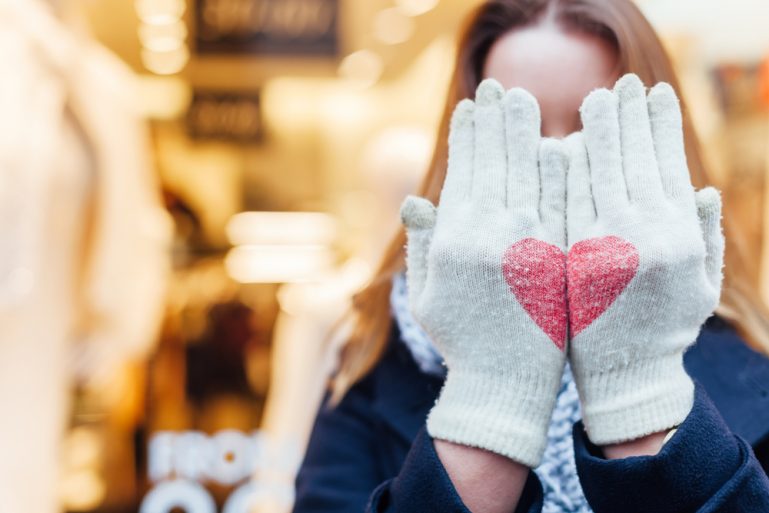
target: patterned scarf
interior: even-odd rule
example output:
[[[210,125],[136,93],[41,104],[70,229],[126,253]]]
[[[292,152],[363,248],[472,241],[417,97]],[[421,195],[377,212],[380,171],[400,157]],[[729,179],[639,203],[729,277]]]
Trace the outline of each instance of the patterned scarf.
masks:
[[[543,513],[592,513],[579,483],[574,456],[572,436],[572,425],[581,418],[578,394],[568,362],[565,367],[555,407],[548,431],[548,442],[541,465],[534,470],[541,482],[544,490],[544,500]],[[412,316],[408,306],[407,284],[404,274],[398,274],[394,277],[391,298],[391,309],[400,330],[401,340],[407,347],[422,372],[429,375],[445,377],[446,371],[445,363],[433,343]]]

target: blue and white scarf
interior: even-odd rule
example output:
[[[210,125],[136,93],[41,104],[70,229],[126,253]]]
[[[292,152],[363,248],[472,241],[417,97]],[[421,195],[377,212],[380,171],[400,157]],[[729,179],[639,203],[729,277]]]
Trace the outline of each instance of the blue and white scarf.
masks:
[[[583,492],[577,476],[572,436],[572,427],[581,417],[578,394],[568,362],[565,367],[555,407],[548,431],[548,442],[541,465],[535,469],[544,489],[544,498],[543,513],[592,513]],[[391,309],[400,330],[401,340],[408,348],[421,371],[430,375],[445,377],[446,367],[440,354],[428,336],[411,315],[408,305],[407,283],[404,274],[399,274],[394,277],[391,298]]]

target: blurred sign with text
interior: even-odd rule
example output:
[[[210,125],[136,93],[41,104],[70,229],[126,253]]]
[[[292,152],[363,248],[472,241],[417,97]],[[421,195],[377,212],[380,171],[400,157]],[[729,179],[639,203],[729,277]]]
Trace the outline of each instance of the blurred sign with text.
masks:
[[[292,439],[275,439],[261,432],[245,433],[234,430],[224,430],[211,435],[196,431],[180,432],[163,431],[153,434],[148,447],[148,476],[153,485],[142,501],[139,513],[171,513],[182,510],[188,513],[218,513],[214,498],[205,485],[216,483],[229,488],[231,492],[221,508],[221,513],[249,513],[257,509],[261,511],[286,511],[294,499],[293,478],[302,456],[297,442]]]
[[[260,96],[257,92],[203,91],[195,91],[187,116],[187,129],[191,137],[200,140],[218,140],[227,142],[248,143],[258,142],[263,137],[262,117],[260,103]]]
[[[338,47],[337,31],[339,7],[338,0],[197,0],[196,19],[196,44],[198,52],[204,54],[244,54],[290,56],[302,57],[311,56],[336,56]]]

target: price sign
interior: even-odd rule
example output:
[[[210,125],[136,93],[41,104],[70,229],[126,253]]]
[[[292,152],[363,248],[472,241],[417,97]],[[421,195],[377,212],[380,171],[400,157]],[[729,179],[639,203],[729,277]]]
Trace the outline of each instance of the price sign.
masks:
[[[239,54],[295,56],[336,56],[338,47],[337,28],[339,7],[338,0],[197,0],[196,21],[196,45],[199,53]]]

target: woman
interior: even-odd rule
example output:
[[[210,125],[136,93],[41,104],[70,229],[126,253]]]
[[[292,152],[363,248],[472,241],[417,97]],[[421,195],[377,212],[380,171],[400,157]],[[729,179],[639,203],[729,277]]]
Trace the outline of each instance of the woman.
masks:
[[[448,512],[575,511],[616,512],[684,512],[769,511],[769,482],[750,446],[767,462],[764,441],[769,433],[769,362],[743,342],[769,347],[763,307],[744,276],[726,211],[727,261],[722,285],[723,240],[720,227],[720,199],[713,189],[693,190],[708,184],[689,119],[681,114],[674,91],[677,86],[669,61],[652,29],[634,5],[626,0],[493,0],[479,7],[460,42],[457,64],[439,141],[449,140],[448,149],[440,144],[419,198],[408,198],[401,211],[408,233],[396,238],[375,281],[356,298],[356,331],[345,350],[330,393],[321,408],[297,482],[296,513],[381,511]]]

